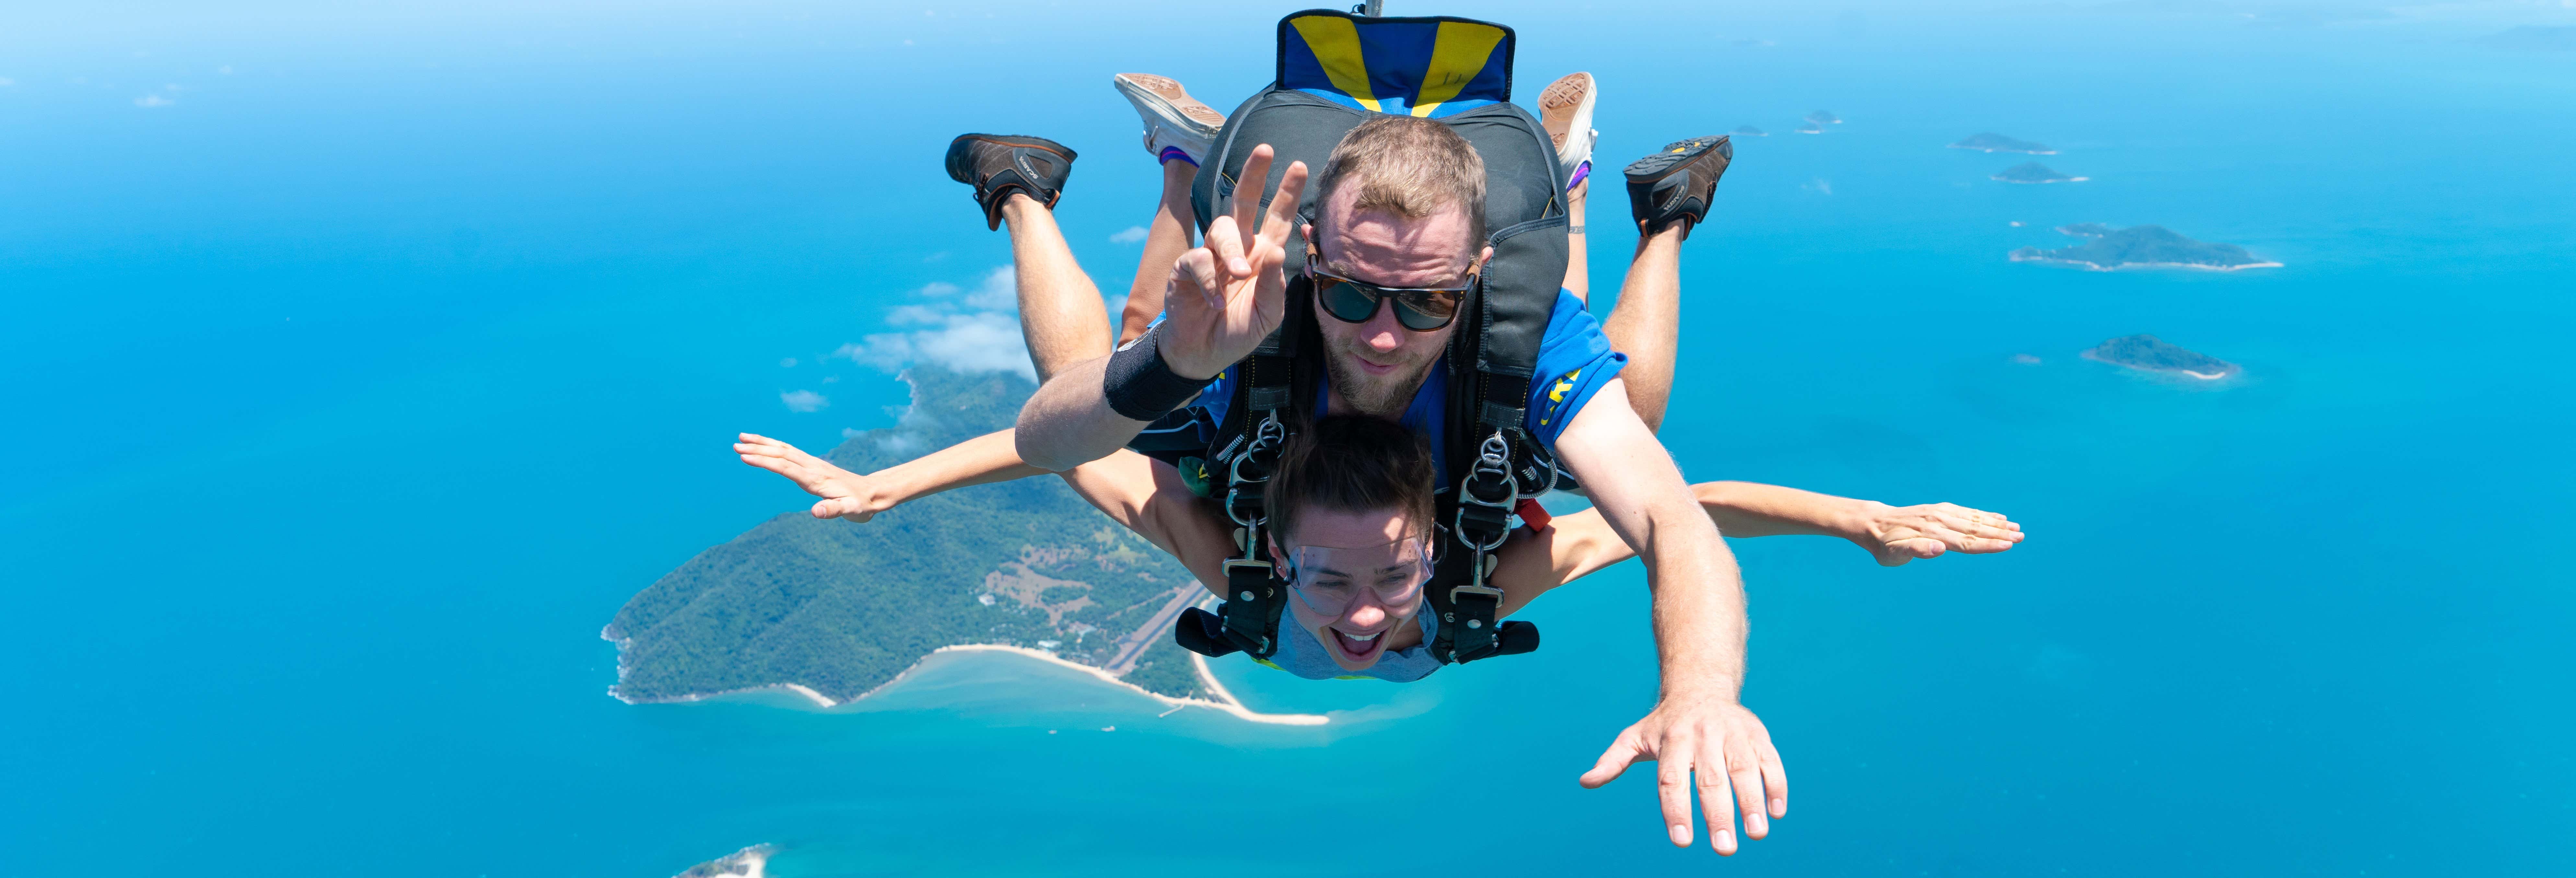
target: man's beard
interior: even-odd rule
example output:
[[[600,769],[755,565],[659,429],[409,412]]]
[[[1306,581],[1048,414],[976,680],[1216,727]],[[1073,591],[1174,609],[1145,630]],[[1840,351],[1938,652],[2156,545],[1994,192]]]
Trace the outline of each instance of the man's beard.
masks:
[[[1358,413],[1393,421],[1399,420],[1411,404],[1431,369],[1439,363],[1441,348],[1432,348],[1432,354],[1410,370],[1410,374],[1401,371],[1382,377],[1368,375],[1349,363],[1358,356],[1336,344],[1330,344],[1325,359],[1331,387]]]

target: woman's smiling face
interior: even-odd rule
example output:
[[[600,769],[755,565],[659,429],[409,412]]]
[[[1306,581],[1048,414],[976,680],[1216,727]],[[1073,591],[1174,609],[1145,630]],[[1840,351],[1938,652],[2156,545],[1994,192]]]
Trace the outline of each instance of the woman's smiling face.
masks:
[[[1421,579],[1427,578],[1428,564],[1420,538],[1427,525],[1418,528],[1396,509],[1361,512],[1311,510],[1300,516],[1297,533],[1274,538],[1272,550],[1283,575],[1300,576],[1314,584],[1304,593],[1293,594],[1289,604],[1295,622],[1315,639],[1342,669],[1357,671],[1371,667],[1383,656],[1389,635],[1410,623],[1422,605]],[[1336,608],[1332,599],[1316,600],[1326,587],[1348,599]],[[1392,604],[1384,597],[1388,592],[1402,595]]]

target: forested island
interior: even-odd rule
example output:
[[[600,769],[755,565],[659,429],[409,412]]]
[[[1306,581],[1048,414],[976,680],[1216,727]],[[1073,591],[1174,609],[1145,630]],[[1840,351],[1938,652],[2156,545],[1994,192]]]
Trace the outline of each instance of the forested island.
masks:
[[[2152,334],[2140,334],[2108,340],[2082,354],[2085,358],[2132,368],[2158,372],[2177,373],[2201,380],[2218,380],[2238,374],[2242,370],[2237,365],[2165,342]]]
[[[1732,130],[1731,135],[1737,137],[1768,137],[1767,132],[1757,127],[1749,125],[1742,125]]]
[[[2021,184],[2041,184],[2085,181],[2090,178],[2065,175],[2034,161],[2020,164],[1991,175],[1990,179],[2001,182]]]
[[[1990,153],[2000,152],[2021,153],[2036,155],[2054,155],[2058,152],[2043,144],[2020,140],[1992,132],[1983,132],[1951,144],[1947,148],[1975,150]]]
[[[1817,125],[1836,124],[1842,124],[1843,120],[1830,111],[1824,110],[1816,110],[1803,117],[1806,122]]]
[[[745,848],[725,857],[699,864],[673,877],[675,878],[765,878],[766,861],[776,852],[774,846],[764,844]]]
[[[1185,698],[1201,692],[1196,666],[1170,637],[1171,617],[1204,593],[1183,566],[1088,506],[1056,478],[1043,476],[958,490],[913,501],[863,524],[786,512],[692,558],[630,599],[602,632],[621,647],[615,696],[631,702],[687,700],[730,691],[791,686],[836,703],[863,697],[943,647],[980,644],[1028,648],[1098,670],[1157,694]],[[913,403],[897,426],[857,434],[823,457],[853,472],[871,472],[1009,425],[1035,386],[1016,374],[959,375],[930,364],[907,370]],[[778,480],[746,468],[744,477]]]
[[[2060,234],[2095,239],[2087,244],[2050,250],[2027,246],[2007,254],[2012,261],[2068,265],[2099,271],[2153,268],[2182,268],[2228,271],[2252,268],[2280,267],[2282,263],[2260,260],[2238,245],[2197,241],[2156,225],[2137,226],[2116,230],[2096,222],[2058,227]]]

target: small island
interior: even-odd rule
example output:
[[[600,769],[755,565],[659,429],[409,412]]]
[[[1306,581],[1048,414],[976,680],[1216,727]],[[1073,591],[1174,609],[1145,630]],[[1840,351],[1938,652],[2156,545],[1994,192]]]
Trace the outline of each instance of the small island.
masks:
[[[1836,124],[1842,124],[1843,120],[1830,111],[1824,110],[1816,110],[1804,117],[1805,121],[1815,125]]]
[[[2237,365],[2166,342],[2149,333],[2108,340],[2082,354],[2086,359],[2153,372],[2177,374],[2204,381],[2214,381],[2234,376],[2243,371]]]
[[[1975,150],[1988,153],[2005,152],[2038,155],[2056,155],[2057,151],[2043,144],[2020,140],[1992,132],[1983,132],[1949,145],[1947,148]]]
[[[699,864],[673,877],[675,878],[764,878],[766,861],[775,853],[775,846],[763,844],[745,848],[725,857]]]
[[[1820,125],[1810,122],[1795,129],[1795,133],[1817,135],[1824,133],[1824,129]]]
[[[2086,181],[2090,178],[2065,175],[2034,161],[2021,164],[1991,175],[1990,179],[2001,182],[2020,184],[2042,184]]]
[[[2115,230],[2096,222],[2059,227],[2059,233],[2093,239],[2090,243],[2053,250],[2025,246],[2008,254],[2011,261],[2074,266],[2096,271],[2166,268],[2179,268],[2222,271],[2279,267],[2283,264],[2259,259],[2237,245],[2197,241],[2159,226],[2147,225]]]
[[[629,599],[601,633],[620,647],[613,696],[632,703],[690,701],[725,693],[769,689],[790,690],[826,707],[859,699],[894,682],[935,652],[1004,650],[1063,665],[1180,705],[1185,700],[1244,714],[1170,634],[1175,617],[1208,594],[1179,562],[1091,508],[1056,477],[1036,477],[956,490],[916,500],[865,523],[815,519],[800,509],[781,514],[690,559]],[[1010,426],[1035,385],[1016,374],[962,374],[918,364],[903,374],[912,389],[912,405],[897,425],[856,434],[822,457],[853,472],[873,472],[948,445]]]
[[[1731,135],[1737,137],[1767,137],[1768,133],[1757,127],[1749,125],[1742,125],[1732,130]]]

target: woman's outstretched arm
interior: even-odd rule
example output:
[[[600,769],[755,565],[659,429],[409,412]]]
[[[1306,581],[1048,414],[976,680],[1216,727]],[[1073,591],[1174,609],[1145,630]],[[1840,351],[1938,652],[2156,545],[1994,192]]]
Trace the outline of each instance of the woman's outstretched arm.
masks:
[[[956,488],[1028,477],[1046,472],[1023,463],[1015,451],[1011,430],[1004,430],[967,441],[896,466],[868,474],[854,473],[774,439],[744,432],[733,447],[744,463],[785,476],[819,499],[810,511],[815,518],[841,518],[860,523],[905,502]]]

